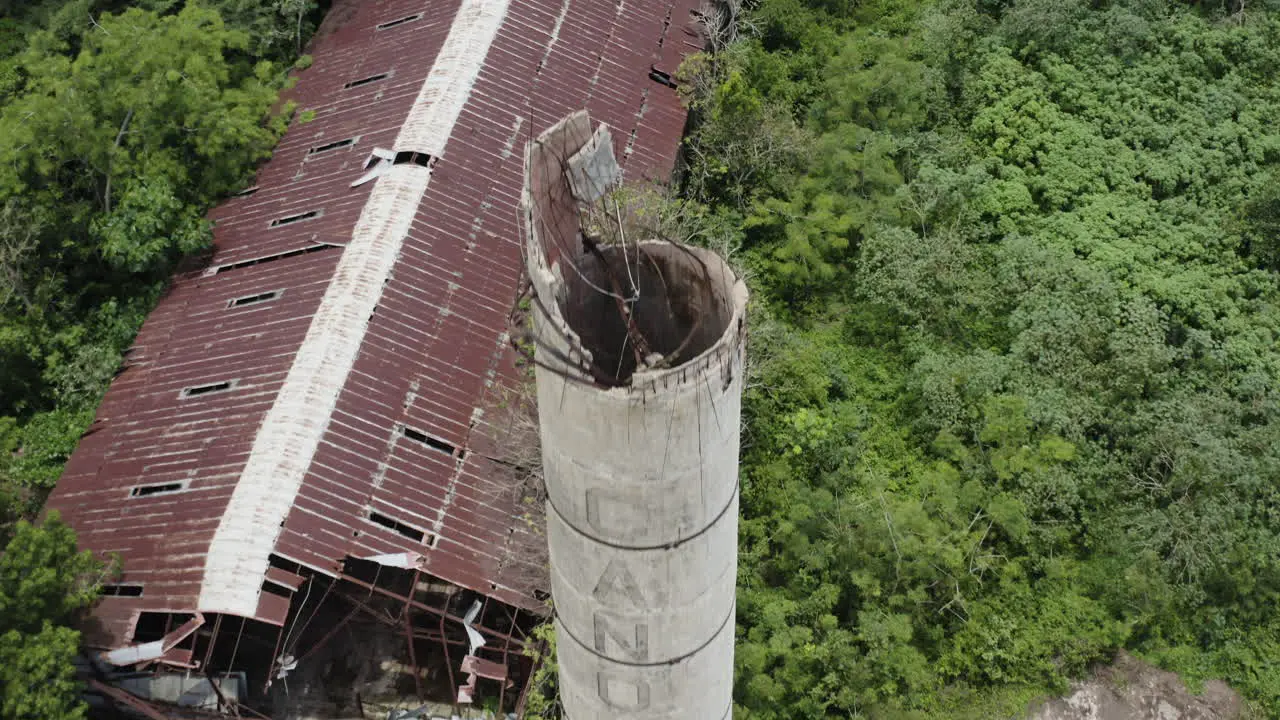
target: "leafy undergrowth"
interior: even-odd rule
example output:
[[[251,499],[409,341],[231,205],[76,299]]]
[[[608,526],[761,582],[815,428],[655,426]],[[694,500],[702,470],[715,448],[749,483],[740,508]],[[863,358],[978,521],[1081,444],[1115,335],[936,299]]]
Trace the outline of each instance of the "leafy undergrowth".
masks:
[[[1280,380],[1277,163],[1280,159],[1280,8],[1138,0],[942,0],[930,3],[764,0],[747,8],[746,35],[722,54],[688,63],[683,78],[696,119],[684,192],[718,227],[730,227],[755,291],[752,379],[747,393],[735,717],[761,719],[837,717],[936,718],[1010,716],[1128,648],[1192,678],[1225,677],[1270,716],[1280,716],[1276,609],[1280,594]]]

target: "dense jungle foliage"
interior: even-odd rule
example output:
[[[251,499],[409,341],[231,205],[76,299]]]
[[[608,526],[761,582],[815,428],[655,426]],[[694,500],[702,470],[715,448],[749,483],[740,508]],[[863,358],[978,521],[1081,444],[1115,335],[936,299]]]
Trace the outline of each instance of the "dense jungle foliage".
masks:
[[[106,568],[98,559],[77,552],[73,533],[55,517],[31,523],[92,415],[127,346],[179,260],[207,248],[212,236],[204,214],[219,198],[241,188],[284,130],[292,108],[273,108],[289,68],[318,21],[321,9],[314,0],[139,0],[0,0],[0,548],[0,714],[0,718],[55,720],[84,716],[71,662],[79,637],[67,624],[94,599]]]
[[[1255,0],[757,0],[743,9],[740,39],[686,66],[682,83],[695,114],[680,212],[733,243],[755,293],[743,493],[736,718],[1000,718],[1126,648],[1190,678],[1226,677],[1267,717],[1280,717],[1280,149],[1280,1]],[[92,599],[103,571],[56,518],[30,524],[140,323],[179,260],[208,246],[205,209],[244,183],[278,138],[291,110],[271,107],[320,12],[313,0],[0,0],[0,546],[0,718],[74,718],[82,715],[69,661],[79,639],[66,623]]]
[[[686,64],[684,82],[699,124],[691,137],[686,210],[737,238],[738,262],[751,276],[756,298],[744,458],[735,718],[1005,718],[1125,648],[1191,679],[1223,676],[1251,700],[1260,716],[1280,717],[1280,64],[1280,2],[1133,0],[761,0],[742,14],[743,37],[718,56]]]

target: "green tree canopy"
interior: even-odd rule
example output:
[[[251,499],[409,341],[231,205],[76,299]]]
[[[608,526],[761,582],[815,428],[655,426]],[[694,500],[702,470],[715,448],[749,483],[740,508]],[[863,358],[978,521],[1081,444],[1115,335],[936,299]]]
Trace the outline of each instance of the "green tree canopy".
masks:
[[[1274,650],[1280,597],[1280,279],[1276,263],[1276,173],[1280,158],[1280,8],[1142,0],[1084,1],[980,0],[832,5],[762,0],[747,22],[754,34],[723,56],[694,107],[703,123],[694,130],[690,188],[715,211],[739,217],[746,268],[756,285],[752,373],[746,400],[736,718],[1009,716],[1124,647],[1195,677],[1226,676],[1271,716],[1280,713]],[[789,102],[802,163],[738,171],[716,174],[721,122],[768,102]]]
[[[73,531],[54,512],[39,526],[21,520],[0,557],[0,718],[20,720],[31,718],[70,719],[83,717],[85,711],[72,660],[79,651],[79,633],[67,625],[96,598],[102,579],[103,564],[87,552],[78,552]]]

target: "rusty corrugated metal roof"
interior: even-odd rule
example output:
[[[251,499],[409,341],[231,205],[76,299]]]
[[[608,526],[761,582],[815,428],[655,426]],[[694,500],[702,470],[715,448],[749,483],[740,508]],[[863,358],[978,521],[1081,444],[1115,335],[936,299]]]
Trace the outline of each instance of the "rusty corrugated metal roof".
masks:
[[[279,624],[284,619],[278,602],[258,595],[267,566],[264,550],[332,574],[345,558],[407,551],[420,553],[430,574],[514,605],[533,608],[546,571],[522,562],[521,543],[541,543],[520,518],[520,501],[495,471],[485,438],[501,388],[517,377],[504,332],[521,267],[518,219],[524,141],[569,112],[583,108],[614,128],[618,155],[630,177],[668,177],[686,116],[673,89],[649,77],[653,68],[673,73],[680,57],[697,46],[692,0],[630,4],[611,0],[400,0],[373,2],[337,2],[312,49],[314,62],[288,95],[315,119],[295,123],[259,173],[254,193],[229,200],[214,211],[216,248],[209,270],[179,279],[146,322],[127,361],[49,501],[76,528],[85,548],[122,553],[126,583],[143,586],[141,597],[106,597],[99,611],[101,644],[124,644],[137,611],[232,612]],[[353,188],[374,147],[423,152],[437,140],[435,166],[397,165],[394,173]],[[373,309],[367,318],[342,319],[365,299]],[[394,254],[379,260],[383,239],[394,237]],[[401,186],[405,198],[377,199]],[[384,274],[371,290],[368,272]],[[296,463],[295,481],[281,466]],[[263,439],[274,432],[282,448]]]

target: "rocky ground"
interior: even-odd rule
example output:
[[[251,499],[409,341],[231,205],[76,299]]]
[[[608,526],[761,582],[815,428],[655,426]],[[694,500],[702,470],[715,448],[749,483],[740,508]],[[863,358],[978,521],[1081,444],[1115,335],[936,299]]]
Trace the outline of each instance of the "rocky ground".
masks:
[[[1121,654],[1113,665],[1098,671],[1093,678],[1075,684],[1070,695],[1048,702],[1032,713],[1029,720],[1247,720],[1241,698],[1223,682],[1207,681],[1200,695],[1191,693],[1177,675],[1157,669],[1129,655]]]

